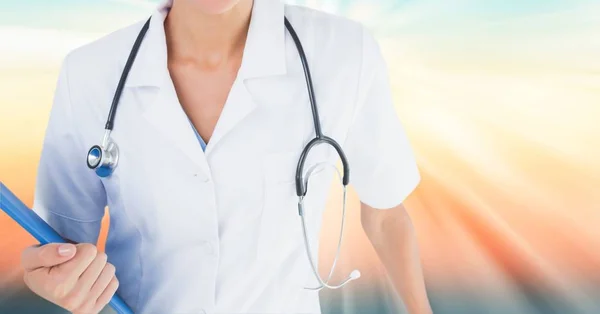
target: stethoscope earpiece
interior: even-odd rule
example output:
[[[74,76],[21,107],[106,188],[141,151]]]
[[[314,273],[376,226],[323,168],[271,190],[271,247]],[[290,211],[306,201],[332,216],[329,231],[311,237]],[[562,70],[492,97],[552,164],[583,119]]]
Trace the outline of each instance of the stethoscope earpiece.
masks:
[[[318,282],[318,287],[305,287],[306,290],[319,291],[325,288],[332,289],[338,289],[344,286],[348,283],[361,277],[360,271],[354,270],[342,281],[338,284],[331,284],[330,282],[334,273],[341,251],[345,223],[346,211],[347,191],[346,187],[348,182],[343,179],[348,178],[347,173],[342,174],[336,166],[326,162],[322,162],[310,167],[304,177],[302,188],[303,193],[307,192],[309,180],[312,174],[316,172],[321,166],[332,167],[343,187],[342,219],[340,228],[337,248],[329,274],[326,279],[322,278],[319,273],[316,259],[313,257],[310,242],[308,237],[308,233],[305,216],[304,201],[305,195],[299,196],[298,207],[298,212],[301,219],[303,235],[307,256],[314,276]],[[323,144],[329,144],[335,147],[336,143],[332,144],[327,141],[322,141]],[[345,159],[344,155],[340,154],[341,158]],[[304,164],[302,158],[299,164]],[[298,176],[302,178],[302,172]],[[302,170],[302,165],[298,168]],[[308,147],[313,147],[309,145]]]
[[[307,255],[314,275],[319,282],[319,286],[315,288],[304,288],[311,290],[320,290],[324,288],[337,289],[360,277],[360,272],[356,270],[352,271],[348,277],[336,286],[329,283],[332,277],[340,254],[346,213],[346,187],[349,182],[349,170],[348,161],[341,147],[335,140],[324,135],[321,127],[312,80],[306,56],[299,38],[288,19],[284,17],[284,23],[297,48],[305,76],[315,132],[315,137],[304,147],[297,166],[295,179],[297,196],[299,197],[298,206],[298,212],[301,218],[302,227]],[[303,199],[307,193],[308,185],[308,178],[313,169],[309,173],[308,177],[304,180],[303,172],[306,159],[310,150],[318,144],[326,144],[335,148],[341,160],[343,167],[343,176],[338,170],[338,175],[343,186],[343,195],[342,218],[337,251],[328,278],[322,279],[318,272],[317,261],[313,258],[307,233],[306,221],[304,211]],[[94,171],[100,177],[107,177],[112,174],[118,163],[119,151],[116,143],[112,141],[110,134],[113,128],[118,104],[128,75],[144,37],[149,27],[150,19],[148,19],[139,33],[131,50],[115,92],[106,123],[104,137],[101,145],[95,145],[90,148],[87,155],[87,166]]]

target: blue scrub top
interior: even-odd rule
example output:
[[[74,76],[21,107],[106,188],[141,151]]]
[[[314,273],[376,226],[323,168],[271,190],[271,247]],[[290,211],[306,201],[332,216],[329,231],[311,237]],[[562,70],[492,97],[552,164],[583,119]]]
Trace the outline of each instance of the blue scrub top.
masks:
[[[190,124],[200,144],[203,151],[205,151],[207,145],[199,134],[198,132],[190,120]]]

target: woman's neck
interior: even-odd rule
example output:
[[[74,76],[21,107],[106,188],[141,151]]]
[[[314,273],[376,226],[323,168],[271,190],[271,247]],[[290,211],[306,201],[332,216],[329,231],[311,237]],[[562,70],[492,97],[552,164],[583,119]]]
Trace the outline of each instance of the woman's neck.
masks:
[[[254,0],[241,0],[229,10],[221,14],[209,15],[199,11],[191,1],[175,1],[164,23],[169,57],[169,61],[186,62],[194,62],[208,68],[218,68],[232,58],[241,58],[245,44]]]

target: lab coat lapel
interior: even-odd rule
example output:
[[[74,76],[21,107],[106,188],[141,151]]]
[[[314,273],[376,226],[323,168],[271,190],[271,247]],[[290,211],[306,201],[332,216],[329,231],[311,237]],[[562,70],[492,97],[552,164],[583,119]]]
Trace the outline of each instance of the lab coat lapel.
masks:
[[[180,149],[208,174],[209,170],[206,156],[210,154],[224,137],[246,118],[258,106],[247,87],[248,81],[286,74],[285,34],[284,19],[284,5],[278,0],[254,0],[251,18],[242,61],[237,77],[231,89],[227,100],[212,136],[207,144],[206,151],[202,151],[187,117],[179,104],[167,67],[167,51],[164,27],[164,21],[168,11],[168,3],[159,7],[152,17],[150,28],[143,42],[126,84],[129,88],[144,88],[144,93],[151,93],[145,88],[152,87],[160,88],[154,98],[143,97],[144,116],[170,141]]]
[[[149,29],[143,41],[126,83],[127,87],[137,92],[137,101],[143,116],[158,133],[163,138],[188,157],[201,171],[206,177],[210,177],[210,171],[205,156],[197,139],[187,116],[179,103],[177,95],[167,67],[167,54],[166,39],[164,29],[164,21],[168,13],[169,2],[165,3],[159,6],[152,16]],[[171,149],[171,147],[157,147],[158,150],[165,149]]]
[[[258,106],[247,87],[247,83],[252,80],[282,75],[286,73],[285,37],[284,16],[284,5],[278,0],[254,0],[251,18],[244,50],[242,62],[236,78],[215,129],[206,149],[206,155],[210,154],[223,138]]]
[[[219,141],[238,124],[248,115],[254,110],[257,106],[248,90],[243,82],[236,81],[232,87],[225,105],[215,128],[206,148],[206,155],[210,154]]]
[[[155,92],[155,96],[148,95],[147,100],[141,99],[148,103],[144,105],[146,109],[143,113],[143,117],[157,130],[162,137],[186,155],[203,173],[206,177],[210,177],[210,171],[204,153],[189,121],[179,102],[174,88],[170,80],[166,80],[166,82]],[[157,149],[170,149],[170,147],[157,147]],[[145,91],[146,94],[152,94],[151,92]]]

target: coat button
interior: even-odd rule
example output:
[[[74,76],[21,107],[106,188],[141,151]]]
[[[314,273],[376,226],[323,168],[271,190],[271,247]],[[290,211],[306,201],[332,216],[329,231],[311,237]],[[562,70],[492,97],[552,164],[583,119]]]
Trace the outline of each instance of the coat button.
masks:
[[[213,255],[214,253],[214,249],[213,245],[209,242],[208,241],[204,241],[202,245],[203,247],[204,252],[208,255]]]
[[[200,181],[204,183],[210,182],[211,180],[208,176],[197,174],[199,173],[194,173],[193,176],[197,178],[199,178]]]

